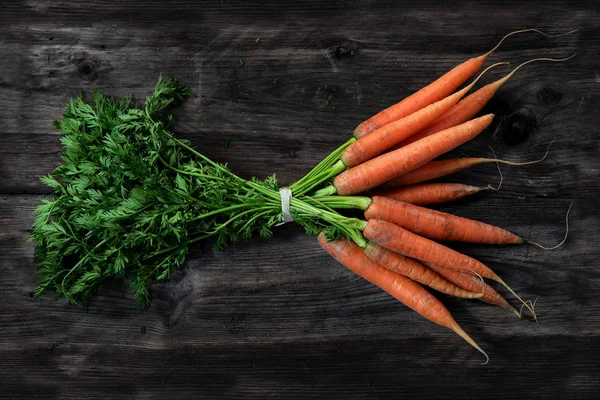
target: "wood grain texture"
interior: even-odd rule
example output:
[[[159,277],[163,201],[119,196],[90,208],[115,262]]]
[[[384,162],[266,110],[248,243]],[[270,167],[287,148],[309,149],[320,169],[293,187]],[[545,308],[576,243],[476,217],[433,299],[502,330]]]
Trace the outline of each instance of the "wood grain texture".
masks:
[[[594,1],[555,1],[529,7],[522,2],[300,2],[170,1],[162,2],[23,1],[3,5],[0,17],[0,217],[0,398],[118,399],[213,398],[418,398],[596,398],[600,390],[600,355],[599,258],[600,212],[599,61],[600,30]],[[291,183],[346,139],[358,123],[423,86],[463,60],[489,50],[508,31],[536,26],[553,33],[579,29],[573,34],[552,40],[531,34],[510,38],[489,60],[518,63],[534,57],[579,55],[565,64],[533,64],[519,71],[484,110],[496,113],[496,121],[482,136],[451,153],[490,156],[490,145],[500,157],[520,162],[539,158],[555,138],[546,161],[525,167],[501,166],[505,179],[500,192],[486,192],[440,207],[443,211],[492,223],[549,245],[562,239],[565,212],[572,202],[570,238],[560,250],[548,252],[529,246],[500,247],[471,245],[452,246],[487,263],[526,299],[538,297],[539,324],[517,320],[512,314],[481,303],[441,297],[461,324],[490,354],[490,364],[480,367],[481,357],[452,333],[433,325],[337,264],[296,226],[282,226],[273,239],[237,244],[220,253],[203,247],[170,282],[153,286],[153,307],[141,314],[127,288],[105,287],[86,313],[60,303],[29,299],[36,280],[32,245],[27,243],[34,208],[48,191],[38,180],[58,164],[61,147],[51,122],[60,117],[68,98],[99,89],[110,95],[133,94],[142,102],[161,72],[190,84],[199,95],[178,110],[176,132],[216,160],[225,161],[244,177],[277,174],[282,183]],[[446,180],[481,185],[499,182],[496,166],[483,164]],[[491,72],[487,82],[505,72],[499,69]]]

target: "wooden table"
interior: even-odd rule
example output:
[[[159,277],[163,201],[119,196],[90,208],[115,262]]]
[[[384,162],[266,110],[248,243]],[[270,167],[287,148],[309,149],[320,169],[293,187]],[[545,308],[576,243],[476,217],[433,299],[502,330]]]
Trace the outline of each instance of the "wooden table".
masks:
[[[98,2],[34,1],[4,4],[0,12],[0,338],[0,398],[62,398],[86,399],[245,398],[594,398],[600,393],[599,214],[599,28],[594,1],[558,1],[534,6],[521,2],[494,1],[447,4],[440,2],[268,2],[257,4],[241,1]],[[87,312],[45,298],[30,300],[36,279],[32,243],[27,244],[34,207],[50,192],[38,179],[56,167],[61,146],[51,121],[60,118],[68,98],[97,89],[116,96],[131,94],[141,100],[150,93],[160,73],[186,82],[199,94],[178,110],[176,132],[216,160],[225,161],[242,175],[264,177],[275,172],[283,185],[298,179],[315,163],[348,138],[357,123],[410,94],[465,59],[487,52],[508,31],[537,26],[553,34],[577,29],[576,33],[552,39],[531,33],[509,38],[488,62],[510,61],[513,66],[530,58],[578,56],[564,63],[535,63],[520,70],[485,108],[497,115],[491,129],[450,155],[492,156],[490,145],[500,158],[521,162],[540,158],[555,138],[546,161],[526,167],[502,166],[504,181],[500,191],[489,191],[439,208],[448,212],[493,223],[548,245],[562,240],[567,208],[572,204],[569,238],[562,248],[547,252],[531,246],[452,245],[492,266],[523,298],[538,299],[539,324],[482,303],[439,296],[462,326],[490,353],[490,363],[481,367],[482,356],[449,331],[430,323],[338,264],[296,225],[282,225],[272,239],[240,243],[220,252],[206,251],[196,254],[170,282],[152,287],[153,305],[147,312],[139,312],[127,288],[106,287],[92,302]],[[495,165],[489,163],[449,177],[445,180],[495,186],[500,179]],[[486,83],[509,70],[503,67],[489,72]]]

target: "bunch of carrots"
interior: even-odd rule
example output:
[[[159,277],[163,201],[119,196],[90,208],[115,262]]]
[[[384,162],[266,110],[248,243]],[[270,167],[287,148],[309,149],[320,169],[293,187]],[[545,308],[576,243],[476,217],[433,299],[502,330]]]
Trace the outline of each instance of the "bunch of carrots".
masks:
[[[508,309],[521,317],[523,308],[529,309],[535,319],[534,303],[522,300],[498,275],[480,261],[442,245],[436,241],[456,241],[493,244],[532,244],[546,248],[499,227],[433,210],[423,206],[453,201],[489,188],[456,183],[427,183],[432,180],[481,163],[494,162],[522,165],[531,163],[513,163],[493,158],[463,158],[438,161],[434,159],[474,138],[486,129],[494,118],[493,113],[475,117],[499,89],[523,66],[535,61],[563,61],[567,59],[539,58],[525,62],[504,77],[486,85],[465,97],[486,71],[502,63],[492,65],[467,86],[455,92],[470,77],[482,68],[483,64],[505,39],[517,33],[539,31],[528,29],[507,34],[490,52],[463,62],[424,88],[361,123],[354,131],[354,138],[341,153],[338,161],[330,167],[333,183],[314,192],[316,199],[333,208],[357,208],[363,210],[366,219],[358,229],[362,232],[347,238],[332,238],[325,231],[318,235],[318,241],[325,250],[347,268],[385,291],[429,320],[452,330],[487,357],[487,355],[457,323],[443,304],[426,290],[424,286],[448,295],[479,300]],[[507,289],[523,304],[518,312],[483,279],[495,280]],[[365,193],[369,196],[356,196]]]
[[[475,74],[505,39],[518,33],[540,31],[532,29],[509,33],[490,52],[465,61],[422,89],[360,124],[352,137],[315,166],[303,178],[282,189],[274,176],[264,180],[240,178],[225,165],[215,162],[173,135],[171,108],[193,94],[190,88],[176,80],[160,81],[141,109],[128,98],[112,99],[96,91],[89,102],[81,98],[69,102],[63,120],[55,122],[66,150],[61,155],[63,163],[42,180],[54,190],[52,201],[45,200],[37,209],[31,240],[36,241],[36,261],[40,277],[34,295],[54,292],[54,297],[84,307],[107,279],[128,279],[141,309],[149,307],[151,282],[168,279],[198,242],[212,238],[217,248],[255,234],[268,238],[274,227],[292,220],[317,236],[321,246],[350,270],[376,285],[428,319],[454,331],[479,351],[486,354],[452,317],[447,309],[425,287],[453,296],[479,300],[508,309],[520,317],[524,306],[535,316],[534,303],[522,300],[501,277],[480,261],[446,247],[436,241],[460,241],[494,244],[536,244],[501,228],[423,207],[455,200],[489,188],[459,184],[427,182],[480,163],[492,162],[523,165],[493,158],[463,158],[438,161],[434,159],[476,137],[487,128],[495,117],[491,114],[476,116],[493,96],[520,68],[534,61],[563,61],[567,59],[539,58],[525,62],[504,77],[465,96],[489,69],[506,63],[497,63],[484,70],[475,80],[462,89],[456,90]],[[488,279],[500,283],[523,304],[519,312],[483,280]],[[363,210],[365,219],[345,216],[341,211],[348,209]]]

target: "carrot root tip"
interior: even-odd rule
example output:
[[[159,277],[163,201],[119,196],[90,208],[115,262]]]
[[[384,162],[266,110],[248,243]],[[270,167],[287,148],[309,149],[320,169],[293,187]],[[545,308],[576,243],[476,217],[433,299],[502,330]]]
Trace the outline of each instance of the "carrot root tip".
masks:
[[[573,203],[571,203],[565,217],[565,226],[566,226],[564,238],[557,245],[549,247],[540,244],[536,242],[524,239],[524,243],[526,243],[534,245],[544,250],[554,250],[562,246],[566,241],[568,236],[569,230],[569,215],[572,208]]]
[[[534,308],[535,304],[530,301],[525,301],[509,286],[503,280],[497,276],[493,278],[494,280],[501,284],[522,303],[520,314],[521,316],[519,317],[520,319],[523,313],[523,307],[527,308],[531,313],[534,320],[537,321],[537,316]]]
[[[522,309],[523,305],[521,308],[521,311],[517,311],[514,307],[510,306],[507,309],[512,312],[520,319],[522,319]]]
[[[538,29],[522,29],[524,30],[519,30],[511,32],[504,36],[499,42],[496,46],[486,53],[481,56],[484,60],[488,58],[507,38],[516,34],[530,32],[535,32],[549,38],[554,38],[563,36],[568,35],[572,33],[577,32],[577,29],[572,30],[561,34],[554,35],[550,35]]]
[[[459,325],[455,323],[451,328],[454,332],[458,335],[473,347],[481,353],[486,357],[486,361],[480,365],[486,365],[489,361],[489,357],[485,351],[462,329]]]

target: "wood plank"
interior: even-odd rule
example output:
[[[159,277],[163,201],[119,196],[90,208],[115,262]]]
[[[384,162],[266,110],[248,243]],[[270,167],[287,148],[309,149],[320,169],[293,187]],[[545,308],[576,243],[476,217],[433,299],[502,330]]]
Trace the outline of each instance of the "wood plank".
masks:
[[[599,388],[596,376],[585,372],[598,367],[592,358],[573,358],[570,354],[598,352],[598,341],[569,336],[537,337],[534,342],[517,337],[496,341],[503,349],[520,348],[519,354],[509,350],[501,356],[517,357],[529,366],[526,371],[520,366],[487,366],[482,374],[480,365],[454,365],[453,358],[461,356],[450,349],[440,354],[432,354],[438,361],[422,359],[411,366],[410,379],[397,372],[405,369],[406,361],[401,355],[413,352],[415,348],[435,345],[431,338],[394,340],[379,340],[377,347],[370,346],[370,340],[332,341],[326,344],[294,343],[266,346],[252,344],[219,348],[188,347],[150,352],[146,350],[119,346],[96,346],[83,353],[67,345],[25,352],[15,351],[6,353],[7,365],[17,368],[23,365],[32,365],[28,375],[22,374],[8,381],[6,393],[47,398],[92,398],[119,399],[125,397],[156,399],[168,397],[181,399],[208,398],[240,398],[244,399],[283,398],[298,399],[331,397],[353,399],[394,397],[412,397],[417,392],[421,398],[453,399],[457,397],[456,390],[461,390],[460,398],[475,399],[498,392],[520,398],[594,398]],[[564,371],[559,359],[569,362],[573,370]],[[456,382],[450,387],[437,385],[431,381]],[[566,372],[558,380],[554,374],[557,369]],[[162,361],[160,368],[150,368],[158,361]],[[536,368],[537,374],[523,374]]]
[[[407,397],[434,398],[595,398],[600,390],[600,311],[597,300],[599,288],[600,182],[598,55],[600,28],[593,1],[554,1],[528,8],[515,1],[456,2],[322,2],[168,1],[83,1],[12,1],[0,10],[0,201],[0,398],[114,399],[119,398],[400,398]],[[297,226],[283,225],[272,239],[239,243],[219,253],[203,246],[169,282],[152,286],[153,306],[146,312],[138,311],[127,286],[107,285],[85,312],[60,303],[29,299],[36,279],[32,243],[27,244],[34,208],[48,191],[37,179],[57,166],[60,144],[51,122],[60,117],[68,98],[97,89],[114,96],[133,95],[142,102],[161,72],[190,84],[198,95],[177,111],[176,133],[216,160],[225,161],[244,176],[277,174],[282,183],[291,183],[347,138],[359,122],[423,86],[464,59],[486,52],[508,31],[534,26],[556,33],[578,28],[578,32],[552,40],[532,34],[512,37],[491,57],[489,62],[510,61],[512,66],[534,57],[579,55],[564,64],[533,64],[519,71],[484,110],[497,115],[489,131],[450,155],[491,156],[490,145],[500,157],[520,162],[539,158],[555,138],[546,161],[525,167],[502,166],[503,188],[439,207],[444,211],[496,224],[548,245],[563,238],[565,210],[573,203],[569,238],[562,248],[547,252],[531,246],[502,247],[455,244],[451,246],[489,264],[525,299],[538,299],[539,324],[517,320],[512,314],[485,304],[439,296],[460,323],[491,355],[490,364],[480,367],[481,356],[452,333],[431,324],[339,265]],[[497,166],[485,164],[446,179],[480,185],[498,182]],[[506,72],[507,68],[490,71],[486,83]]]

